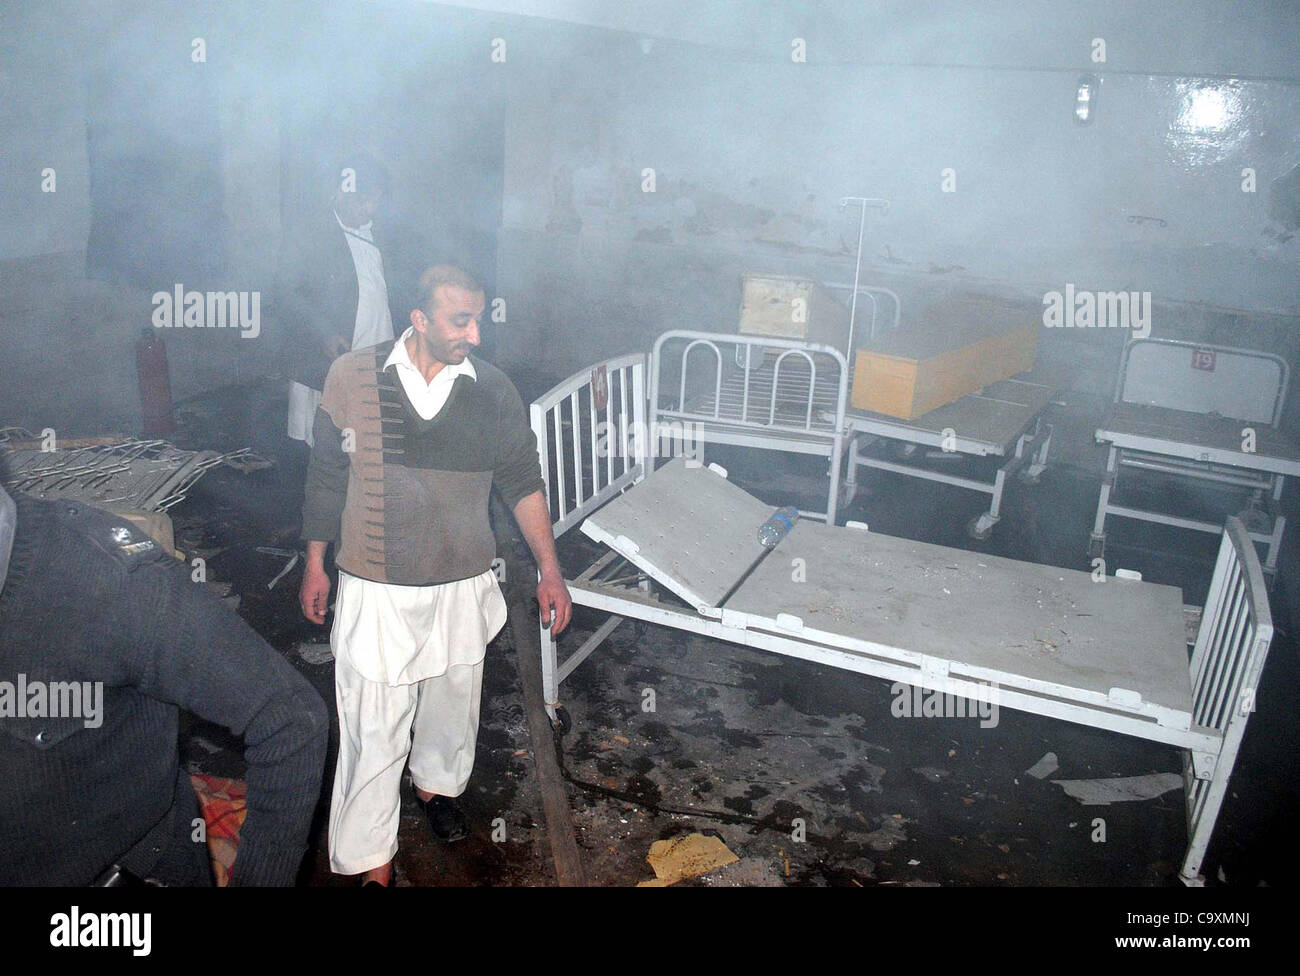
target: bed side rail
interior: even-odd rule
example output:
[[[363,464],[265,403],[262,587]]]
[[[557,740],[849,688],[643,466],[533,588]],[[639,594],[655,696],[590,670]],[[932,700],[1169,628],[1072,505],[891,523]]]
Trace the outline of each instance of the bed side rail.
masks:
[[[1165,339],[1143,338],[1130,340],[1124,347],[1115,394],[1115,401],[1175,409],[1195,413],[1216,414],[1233,419],[1278,426],[1289,387],[1289,367],[1285,360],[1275,354],[1249,349]]]
[[[1184,758],[1189,846],[1181,877],[1188,881],[1196,880],[1249,717],[1255,706],[1255,696],[1274,633],[1263,574],[1254,545],[1243,523],[1236,517],[1228,517],[1191,660],[1194,725],[1218,734],[1221,742],[1217,756],[1195,752]]]
[[[599,363],[572,375],[530,404],[530,424],[536,437],[554,535],[560,536],[596,508],[645,475],[645,356],[632,353]]]
[[[855,347],[871,342],[886,331],[879,321],[880,317],[879,297],[887,298],[892,312],[888,326],[888,331],[898,331],[901,324],[901,298],[893,290],[880,286],[860,284],[856,291],[856,295],[870,302],[871,308],[870,324],[864,336],[855,323],[853,343]],[[828,290],[846,292],[851,303],[854,293],[853,284],[832,283],[828,282],[823,284]]]
[[[764,336],[673,330],[664,333],[656,340],[650,359],[650,418],[653,429],[666,429],[677,422],[724,425],[758,432],[773,431],[831,438],[843,430],[848,387],[848,365],[842,352],[830,346]]]

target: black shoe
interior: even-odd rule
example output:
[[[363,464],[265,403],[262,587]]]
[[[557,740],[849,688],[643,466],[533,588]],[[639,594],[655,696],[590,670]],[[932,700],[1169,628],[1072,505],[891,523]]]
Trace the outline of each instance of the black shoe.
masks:
[[[468,820],[452,798],[437,795],[426,801],[417,799],[424,810],[434,836],[444,842],[454,842],[468,837],[470,832]]]

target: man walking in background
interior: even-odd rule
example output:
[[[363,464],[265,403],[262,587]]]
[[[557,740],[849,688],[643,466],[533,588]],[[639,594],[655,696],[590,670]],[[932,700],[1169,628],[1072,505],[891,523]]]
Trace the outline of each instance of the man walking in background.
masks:
[[[388,172],[376,159],[362,152],[341,156],[331,175],[333,194],[320,216],[286,242],[280,290],[280,313],[284,321],[288,361],[291,367],[287,431],[289,437],[311,446],[315,414],[329,366],[341,353],[391,340],[394,334],[389,285],[385,273],[384,257],[372,223],[389,189]]]

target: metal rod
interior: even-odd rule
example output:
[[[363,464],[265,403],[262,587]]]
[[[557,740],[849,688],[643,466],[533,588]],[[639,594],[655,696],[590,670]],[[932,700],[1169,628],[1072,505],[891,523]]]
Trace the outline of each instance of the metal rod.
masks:
[[[885,211],[888,207],[888,201],[878,198],[846,197],[841,199],[841,207],[856,203],[860,208],[860,222],[855,263],[855,268],[847,347],[845,351],[847,356],[852,356],[854,347],[854,334],[856,322],[856,308],[860,279],[861,259],[865,230],[865,222],[867,207],[873,206]]]

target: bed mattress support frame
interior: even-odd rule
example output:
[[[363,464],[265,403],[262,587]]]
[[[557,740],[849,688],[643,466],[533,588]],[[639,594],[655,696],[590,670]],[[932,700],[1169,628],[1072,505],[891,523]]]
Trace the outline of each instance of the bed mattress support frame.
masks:
[[[635,355],[616,358],[574,375],[532,404],[530,415],[538,443],[556,537],[577,524],[611,549],[568,583],[575,603],[612,614],[563,662],[548,630],[541,629],[543,691],[551,719],[559,720],[561,683],[626,619],[636,619],[813,662],[972,699],[986,700],[992,688],[999,702],[1013,708],[1170,745],[1182,749],[1189,844],[1179,872],[1183,883],[1194,886],[1204,883],[1200,871],[1250,713],[1273,634],[1263,573],[1249,533],[1239,519],[1228,519],[1189,664],[1183,704],[1173,707],[1158,706],[1120,684],[1106,696],[1007,672],[991,685],[988,671],[963,662],[808,628],[799,617],[779,612],[740,612],[711,604],[708,594],[696,595],[625,535],[605,531],[589,516],[645,481],[652,470],[645,437],[601,439],[601,432],[645,429],[645,359]],[[686,466],[681,459],[654,475],[668,487]],[[654,592],[651,581],[664,584],[686,602]],[[847,533],[866,528],[817,528],[822,532]],[[654,534],[653,519],[647,519],[647,539]],[[1152,587],[1148,584],[1116,582],[1118,586]]]

